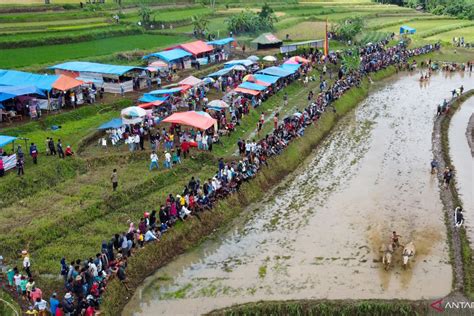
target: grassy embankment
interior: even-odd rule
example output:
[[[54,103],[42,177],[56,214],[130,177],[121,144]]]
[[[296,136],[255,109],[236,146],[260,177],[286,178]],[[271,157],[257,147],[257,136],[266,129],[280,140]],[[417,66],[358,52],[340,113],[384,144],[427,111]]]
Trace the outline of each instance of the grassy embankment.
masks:
[[[403,301],[387,301],[377,300],[355,301],[344,300],[338,301],[316,300],[304,300],[302,301],[271,301],[243,304],[213,311],[207,314],[210,316],[233,316],[256,315],[316,315],[320,316],[343,315],[365,316],[366,315],[425,315],[429,312],[429,308],[427,304],[423,302]]]
[[[474,300],[474,275],[473,252],[471,245],[466,232],[466,228],[463,226],[458,229],[461,246],[461,251],[464,273],[464,286],[463,291],[469,299]],[[464,102],[471,97],[474,96],[474,90],[470,90],[451,103],[451,107],[449,113],[446,115],[441,123],[441,142],[443,158],[446,166],[453,166],[450,153],[449,136],[449,128],[452,117]],[[453,178],[450,188],[454,206],[463,206],[462,202],[457,190],[456,178]],[[451,220],[446,217],[447,225],[452,225]]]
[[[129,288],[134,289],[142,283],[144,279],[154,271],[168,262],[175,256],[195,246],[216,229],[223,226],[236,216],[247,206],[263,197],[265,193],[298,167],[311,153],[314,149],[328,134],[338,121],[342,117],[350,111],[367,96],[370,84],[365,79],[360,88],[355,88],[351,90],[335,103],[336,113],[330,111],[326,112],[316,125],[309,127],[305,132],[305,136],[292,142],[281,156],[275,157],[268,161],[269,166],[262,169],[255,179],[242,185],[240,191],[224,200],[220,201],[212,211],[203,214],[200,221],[193,219],[189,221],[178,230],[174,230],[168,234],[158,243],[151,244],[140,250],[128,261],[129,265],[127,269]],[[114,279],[110,282],[102,304],[102,314],[107,315],[118,315],[126,302],[122,299],[131,295],[118,280]],[[394,73],[394,69],[390,68],[373,75],[375,80],[379,80]]]

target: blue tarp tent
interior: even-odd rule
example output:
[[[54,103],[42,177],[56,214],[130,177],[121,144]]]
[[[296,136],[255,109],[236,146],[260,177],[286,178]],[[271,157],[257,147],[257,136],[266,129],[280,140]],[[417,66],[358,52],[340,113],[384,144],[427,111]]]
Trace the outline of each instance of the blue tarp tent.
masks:
[[[405,25],[404,25],[400,27],[400,34],[414,34],[416,31],[416,29],[410,27]]]
[[[272,84],[276,83],[279,79],[279,77],[266,75],[262,74],[256,74],[252,76],[256,79],[256,80],[266,82]]]
[[[216,72],[209,74],[208,77],[219,77],[225,75],[233,70],[231,69],[233,68],[226,68],[222,69]]]
[[[243,60],[232,60],[225,63],[224,62],[224,66],[225,68],[229,68],[236,65],[242,65],[246,67],[250,66],[255,63],[254,62],[250,60],[246,59],[241,59]]]
[[[279,67],[268,67],[270,68],[266,68],[257,72],[258,74],[262,74],[274,76],[279,77],[285,77],[289,76],[294,72],[289,71]]]
[[[207,42],[207,44],[214,46],[223,46],[228,44],[232,42],[234,42],[234,38],[230,37],[229,38],[225,38],[217,40]]]
[[[279,66],[285,70],[290,71],[293,73],[294,73],[300,68],[301,64],[283,64]]]
[[[15,137],[3,135],[0,135],[0,148],[2,148],[11,143],[16,139],[18,139]]]
[[[181,88],[176,88],[164,89],[154,90],[147,93],[151,95],[156,95],[156,96],[160,95],[164,95],[173,94],[179,92],[180,92],[184,89],[180,87]]]
[[[183,58],[192,56],[192,54],[182,49],[176,48],[177,49],[173,49],[165,51],[155,53],[144,56],[143,59],[147,59],[151,57],[155,57],[165,61],[167,62],[171,62]]]
[[[118,128],[122,126],[123,125],[122,120],[122,118],[115,118],[111,120],[110,121],[103,124],[97,129],[101,130],[105,130],[109,129]]]
[[[0,86],[34,86],[42,90],[47,91],[51,90],[54,82],[58,80],[59,76],[55,75],[43,75],[24,72],[12,70],[0,70]]]
[[[44,96],[46,96],[45,95],[42,90],[34,86],[0,86],[0,102],[6,100],[14,98],[18,96],[33,94]]]
[[[267,87],[253,83],[247,81],[239,85],[238,87],[246,89],[254,90],[258,91],[262,91],[266,89]]]
[[[115,65],[95,63],[89,62],[81,62],[75,61],[73,62],[68,62],[60,64],[50,67],[50,69],[55,69],[76,72],[87,72],[105,74],[118,75],[122,75],[130,71],[135,70],[141,70],[145,69],[141,67],[129,66]]]
[[[158,97],[154,95],[146,94],[144,94],[139,100],[140,102],[147,103],[158,101],[166,101],[168,98],[168,96],[164,97]]]

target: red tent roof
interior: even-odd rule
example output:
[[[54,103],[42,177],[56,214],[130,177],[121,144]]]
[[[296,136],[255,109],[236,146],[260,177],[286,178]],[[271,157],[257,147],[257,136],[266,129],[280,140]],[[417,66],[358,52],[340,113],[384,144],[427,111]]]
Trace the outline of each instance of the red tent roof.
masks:
[[[247,94],[253,95],[255,96],[259,94],[259,91],[253,90],[252,90],[238,87],[234,89],[235,92],[239,92]]]
[[[218,122],[216,120],[207,116],[201,115],[193,111],[186,112],[181,112],[175,113],[164,119],[162,122],[180,124],[195,127],[202,130],[206,130]]]
[[[145,109],[149,109],[153,107],[154,106],[158,106],[164,103],[164,101],[161,101],[157,100],[152,102],[139,104],[138,107]]]
[[[172,48],[180,48],[194,55],[197,55],[203,53],[210,52],[214,50],[214,48],[206,43],[200,40],[192,42],[178,45]]]
[[[58,90],[65,91],[69,90],[78,86],[82,85],[84,82],[70,77],[65,75],[60,75],[60,77],[53,83],[52,87]]]

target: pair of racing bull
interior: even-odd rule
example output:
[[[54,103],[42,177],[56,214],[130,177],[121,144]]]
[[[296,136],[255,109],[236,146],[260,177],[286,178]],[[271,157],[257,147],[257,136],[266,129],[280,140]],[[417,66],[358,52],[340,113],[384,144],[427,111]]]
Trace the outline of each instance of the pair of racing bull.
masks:
[[[403,268],[406,268],[410,259],[415,255],[416,250],[413,242],[412,241],[408,243],[404,246],[400,245],[398,239],[400,236],[393,232],[391,243],[382,245],[380,251],[382,254],[382,262],[386,271],[390,270],[392,259],[392,257],[395,250],[400,247],[403,247],[402,255],[403,261]]]

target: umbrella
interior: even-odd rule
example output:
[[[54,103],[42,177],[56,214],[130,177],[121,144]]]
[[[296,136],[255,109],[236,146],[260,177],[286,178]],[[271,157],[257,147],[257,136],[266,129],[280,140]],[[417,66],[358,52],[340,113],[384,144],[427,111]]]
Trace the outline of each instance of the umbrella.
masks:
[[[249,74],[243,77],[243,79],[244,83],[246,81],[251,81],[251,82],[255,81],[255,77],[251,74]]]
[[[204,83],[209,84],[209,83],[213,83],[216,81],[212,78],[208,77],[203,79]]]
[[[246,68],[244,66],[240,65],[236,65],[232,67],[233,70],[242,71],[246,71]]]
[[[297,112],[293,114],[295,117],[300,118],[302,115],[302,113]]]
[[[277,58],[273,56],[268,55],[268,56],[263,57],[263,60],[271,62],[273,62],[277,61]]]
[[[247,58],[247,59],[255,62],[259,60],[260,58],[258,56],[252,55]]]
[[[141,108],[136,106],[131,106],[133,107],[128,107],[122,110],[121,112],[121,116],[124,124],[133,124],[140,123],[145,115],[146,117],[146,112],[145,110]]]
[[[207,106],[209,107],[216,108],[227,108],[230,106],[227,103],[221,100],[213,100],[209,102]]]
[[[156,61],[150,64],[148,65],[152,67],[163,68],[168,67],[168,64],[162,61]]]

